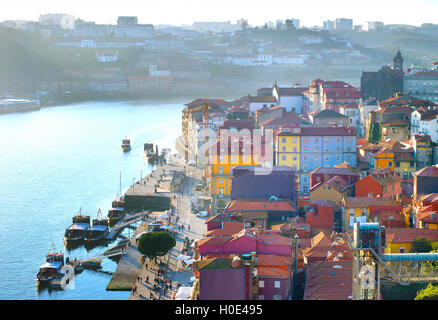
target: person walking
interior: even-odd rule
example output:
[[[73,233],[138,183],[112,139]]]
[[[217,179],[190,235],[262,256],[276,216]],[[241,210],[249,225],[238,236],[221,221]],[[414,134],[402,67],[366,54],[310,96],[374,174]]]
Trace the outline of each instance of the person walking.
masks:
[[[147,275],[146,279],[146,283],[149,283],[149,277]]]

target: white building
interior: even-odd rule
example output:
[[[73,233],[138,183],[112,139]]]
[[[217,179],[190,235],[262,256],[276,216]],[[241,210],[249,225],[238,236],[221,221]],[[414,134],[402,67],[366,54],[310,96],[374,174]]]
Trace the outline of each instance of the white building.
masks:
[[[263,107],[265,107],[269,108],[277,105],[277,101],[276,97],[272,96],[249,96],[249,108],[251,113],[255,113],[256,111],[257,110]]]
[[[423,134],[431,136],[431,141],[438,144],[438,112],[437,107],[433,107],[429,107],[428,109],[420,108],[416,110],[411,113],[411,135],[419,134]]]
[[[357,131],[358,129],[359,131],[360,123],[360,112],[359,108],[357,104],[349,104],[345,105],[341,105],[339,108],[339,113],[340,113],[348,117],[348,122],[349,126],[355,127]]]
[[[359,120],[360,124],[358,132],[358,135],[362,137],[367,137],[370,124],[370,112],[378,109],[378,103],[377,99],[367,99],[359,104],[359,110],[360,116]]]
[[[342,18],[338,18],[335,20],[334,27],[337,30],[352,30],[353,28],[353,20],[351,19]]]
[[[383,22],[375,21],[366,22],[363,24],[361,29],[366,32],[373,31],[382,30],[384,25]]]
[[[438,103],[438,72],[436,68],[438,62],[436,62],[433,67],[431,71],[425,70],[421,71],[413,70],[408,74],[405,75],[403,81],[404,81],[403,86],[405,94],[413,96],[419,99],[428,100],[435,103]]]
[[[273,95],[276,99],[277,103],[278,104],[285,108],[286,111],[293,111],[299,114],[302,114],[304,96],[303,92],[309,88],[296,86],[291,88],[281,88],[275,83],[273,90]]]

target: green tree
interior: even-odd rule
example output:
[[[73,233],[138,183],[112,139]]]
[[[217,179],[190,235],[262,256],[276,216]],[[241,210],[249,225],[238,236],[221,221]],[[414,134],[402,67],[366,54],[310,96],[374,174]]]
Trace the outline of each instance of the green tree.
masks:
[[[154,259],[158,256],[163,256],[167,254],[176,244],[176,239],[166,232],[151,232],[143,234],[140,238],[137,244],[137,247],[141,254],[150,258],[154,258]]]
[[[287,30],[295,30],[295,27],[292,20],[291,19],[287,19],[285,22]]]
[[[381,136],[380,125],[379,123],[372,123],[369,130],[369,142],[376,144],[378,144],[380,141]]]
[[[427,287],[417,292],[417,297],[416,295],[415,300],[438,300],[438,285],[434,285],[431,283],[429,283]]]
[[[420,237],[420,238],[415,239],[412,245],[411,252],[414,253],[422,253],[429,252],[432,250],[432,246],[430,242],[425,238]]]

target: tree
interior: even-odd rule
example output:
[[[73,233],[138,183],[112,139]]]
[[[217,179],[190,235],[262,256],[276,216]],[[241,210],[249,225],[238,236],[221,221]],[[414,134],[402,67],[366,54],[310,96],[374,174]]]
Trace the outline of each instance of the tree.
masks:
[[[154,258],[154,259],[158,256],[163,256],[167,254],[169,250],[173,248],[176,244],[176,239],[166,232],[151,232],[143,234],[138,241],[137,247],[141,254],[150,258]]]
[[[411,252],[414,253],[424,253],[429,252],[432,250],[432,246],[430,242],[425,238],[420,237],[420,238],[415,239],[412,245]]]
[[[240,24],[243,31],[245,31],[247,29],[248,25],[248,20],[241,18],[243,19],[238,20],[238,24]]]
[[[380,125],[379,123],[372,123],[369,130],[369,142],[376,144],[378,144],[380,141],[381,136]]]
[[[295,30],[295,25],[294,25],[292,20],[291,19],[287,19],[285,22],[287,30]]]
[[[416,295],[415,300],[438,300],[438,285],[434,285],[431,283],[429,283],[427,287],[417,292],[417,297]]]

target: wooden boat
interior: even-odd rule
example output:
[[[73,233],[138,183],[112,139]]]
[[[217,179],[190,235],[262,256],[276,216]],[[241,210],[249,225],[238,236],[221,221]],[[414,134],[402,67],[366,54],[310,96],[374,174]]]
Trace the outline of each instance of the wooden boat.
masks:
[[[57,277],[61,270],[64,265],[64,256],[63,252],[57,253],[54,247],[52,242],[49,252],[46,256],[46,262],[42,265],[41,265],[36,277],[37,285],[48,285],[51,281]]]
[[[67,242],[75,242],[83,240],[90,225],[90,216],[86,215],[82,215],[81,210],[81,208],[79,214],[73,217],[72,220],[73,224],[67,229],[64,236],[64,240]]]
[[[85,237],[85,241],[88,243],[95,243],[104,240],[109,231],[109,222],[107,218],[104,219],[99,217],[101,217],[101,210],[99,209],[96,219],[93,219],[93,224],[87,231]]]
[[[130,139],[129,139],[125,137],[122,141],[122,151],[125,152],[129,152],[131,150]]]
[[[146,163],[150,163],[152,164],[157,162],[159,157],[158,155],[158,151],[157,149],[155,153],[154,150],[154,144],[152,143],[145,143],[144,146],[144,152],[143,156],[145,160]],[[158,149],[157,145],[156,148]]]
[[[124,216],[125,212],[124,213],[124,208],[120,207],[112,207],[108,212],[108,219],[110,223],[113,223],[118,221]]]
[[[94,259],[90,260],[86,260],[82,262],[82,266],[86,269],[97,269],[101,268],[101,264],[102,260],[99,260]]]

